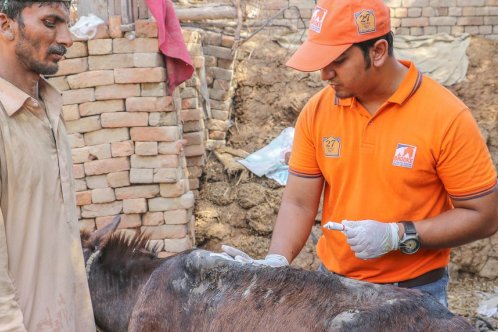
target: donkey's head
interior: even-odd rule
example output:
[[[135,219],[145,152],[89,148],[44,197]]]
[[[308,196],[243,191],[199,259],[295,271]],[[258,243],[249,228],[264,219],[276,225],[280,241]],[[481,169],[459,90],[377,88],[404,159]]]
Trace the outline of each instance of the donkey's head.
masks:
[[[121,215],[116,215],[111,223],[100,229],[96,231],[92,232],[81,232],[81,239],[85,265],[87,264],[88,260],[93,254],[97,252],[104,247],[110,238],[113,233],[117,228],[121,220]]]

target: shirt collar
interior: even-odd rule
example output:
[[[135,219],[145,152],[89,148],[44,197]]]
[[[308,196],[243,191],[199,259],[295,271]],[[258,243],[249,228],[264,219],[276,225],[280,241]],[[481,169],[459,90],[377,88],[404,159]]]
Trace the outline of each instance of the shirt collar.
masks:
[[[404,60],[398,60],[401,64],[408,68],[408,72],[396,91],[394,93],[387,101],[393,103],[401,104],[408,99],[417,91],[420,86],[422,82],[423,77],[422,73],[418,70],[412,62]]]
[[[21,109],[28,99],[32,102],[36,102],[36,100],[20,89],[8,81],[0,77],[0,101],[4,107],[8,115],[11,116]],[[41,77],[40,78],[38,83],[39,93],[44,101],[50,101],[53,107],[49,107],[52,111],[56,110],[56,112],[60,113],[62,109],[62,99],[59,91],[52,86],[45,78]]]

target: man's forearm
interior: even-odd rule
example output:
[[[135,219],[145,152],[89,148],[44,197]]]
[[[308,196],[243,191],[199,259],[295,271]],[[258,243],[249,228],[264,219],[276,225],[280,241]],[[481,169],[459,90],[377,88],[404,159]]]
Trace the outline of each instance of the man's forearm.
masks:
[[[299,253],[308,239],[312,227],[314,223],[314,219],[316,215],[316,210],[310,209],[305,210],[301,207],[290,204],[286,204],[281,206],[273,232],[272,238],[269,250],[269,254],[279,254],[285,256],[290,263]]]
[[[463,202],[455,204],[455,208],[445,212],[437,216],[415,223],[416,228],[421,240],[422,247],[431,249],[455,247],[464,244],[493,235],[498,230],[498,194],[495,192],[486,196],[467,202]]]

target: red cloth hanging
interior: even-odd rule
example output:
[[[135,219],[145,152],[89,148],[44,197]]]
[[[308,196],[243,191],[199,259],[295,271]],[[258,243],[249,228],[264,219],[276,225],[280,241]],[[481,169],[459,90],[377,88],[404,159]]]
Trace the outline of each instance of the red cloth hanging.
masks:
[[[179,21],[176,15],[173,4],[170,0],[146,0],[146,4],[156,21],[158,29],[158,38],[160,51],[165,55],[165,59],[168,78],[168,90],[171,95],[175,88],[182,83],[192,77],[194,70],[192,62],[185,43]]]

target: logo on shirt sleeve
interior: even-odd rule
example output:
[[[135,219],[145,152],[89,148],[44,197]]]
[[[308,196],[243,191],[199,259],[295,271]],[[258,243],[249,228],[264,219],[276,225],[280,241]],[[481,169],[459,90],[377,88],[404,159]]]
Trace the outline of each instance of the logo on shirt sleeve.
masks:
[[[334,137],[330,136],[328,137],[323,137],[322,140],[322,144],[324,151],[325,156],[330,157],[340,157],[341,141],[340,137]]]
[[[398,143],[394,155],[392,164],[395,166],[403,167],[408,168],[413,168],[413,165],[417,149],[417,147],[412,145]]]
[[[309,26],[309,29],[319,33],[321,32],[322,25],[327,13],[327,10],[317,6],[313,11]]]

